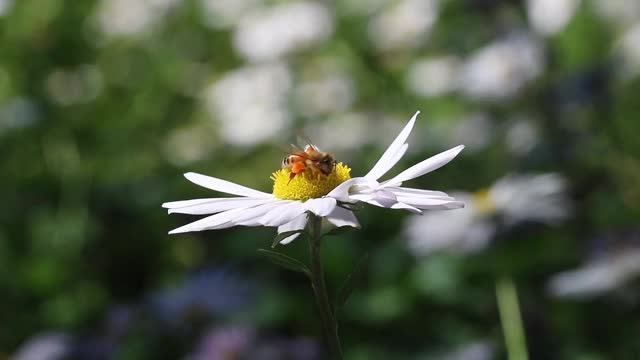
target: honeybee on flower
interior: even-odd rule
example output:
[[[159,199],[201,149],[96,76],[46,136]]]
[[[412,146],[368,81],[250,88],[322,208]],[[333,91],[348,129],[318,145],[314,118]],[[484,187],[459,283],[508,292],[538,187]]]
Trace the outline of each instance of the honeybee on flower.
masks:
[[[307,171],[314,175],[318,175],[321,174],[326,176],[331,174],[335,169],[337,162],[333,155],[322,151],[316,146],[307,141],[307,145],[302,150],[297,146],[292,144],[294,151],[283,159],[282,164],[282,168],[290,168],[290,180],[293,180],[297,174]]]

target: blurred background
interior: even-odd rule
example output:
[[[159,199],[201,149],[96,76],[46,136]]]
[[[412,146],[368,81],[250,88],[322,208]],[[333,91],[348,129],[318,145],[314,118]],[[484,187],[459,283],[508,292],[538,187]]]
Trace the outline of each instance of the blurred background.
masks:
[[[467,144],[465,151],[448,166],[406,185],[450,192],[467,201],[464,210],[429,212],[423,216],[368,207],[358,213],[363,229],[326,240],[324,251],[329,288],[334,292],[365,252],[370,254],[361,282],[339,317],[346,359],[505,359],[506,354],[496,297],[496,280],[511,277],[518,291],[531,359],[634,359],[640,351],[640,140],[640,2],[633,0],[292,0],[0,0],[0,197],[4,204],[0,214],[0,359],[326,359],[312,292],[305,278],[269,263],[255,251],[270,246],[275,230],[267,228],[241,228],[168,236],[166,232],[196,218],[168,214],[159,206],[166,201],[218,196],[183,179],[182,172],[195,171],[270,192],[270,173],[280,167],[282,144],[289,144],[300,128],[318,145],[352,167],[354,176],[364,175],[415,111],[422,111],[410,140],[409,152],[392,173],[457,144]],[[307,259],[305,241],[278,248],[290,256]]]

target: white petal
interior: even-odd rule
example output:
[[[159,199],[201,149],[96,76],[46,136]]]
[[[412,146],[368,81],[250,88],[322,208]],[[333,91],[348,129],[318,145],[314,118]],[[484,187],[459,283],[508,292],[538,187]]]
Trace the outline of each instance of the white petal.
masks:
[[[391,153],[389,150],[391,147],[387,149],[387,150],[370,171],[365,176],[365,178],[373,180],[377,180],[389,171],[392,167],[396,165],[399,160],[403,157],[406,152],[408,148],[408,144],[405,143],[396,148],[395,147]]]
[[[427,205],[438,204],[457,201],[456,199],[444,193],[433,192],[439,195],[432,195],[432,192],[427,191],[422,192],[414,191],[405,191],[405,188],[401,187],[392,187],[390,188],[385,188],[394,194],[399,201],[407,203],[416,204],[422,204]]]
[[[308,221],[307,214],[301,214],[295,218],[291,221],[285,224],[278,227],[278,232],[279,234],[284,232],[304,229]],[[301,234],[295,234],[281,240],[280,243],[283,244],[288,244],[297,238]]]
[[[358,194],[356,195],[352,195],[351,198],[361,202],[365,202],[371,204],[375,206],[386,208],[390,208],[397,203],[397,200],[385,197],[376,197],[375,195],[367,194]]]
[[[365,177],[366,179],[377,180],[385,174],[397,163],[407,150],[408,146],[406,143],[407,138],[411,132],[418,114],[421,112],[417,111],[400,133],[383,154],[378,161]]]
[[[212,215],[170,231],[169,234],[182,233],[186,232],[219,229],[231,227],[236,225],[255,226],[259,225],[257,220],[268,212],[287,205],[289,201],[276,201],[249,208],[238,208]]]
[[[464,149],[464,145],[461,145],[438,154],[427,159],[405,170],[392,179],[387,181],[382,184],[384,186],[397,186],[404,181],[413,179],[435,170],[443,166],[452,160]]]
[[[357,228],[360,228],[360,225],[356,217],[352,211],[345,209],[341,207],[337,206],[326,218],[327,220],[337,227],[349,226]]]
[[[199,231],[217,228],[221,228],[233,226],[230,220],[233,216],[239,214],[242,209],[234,209],[229,211],[209,216],[194,222],[188,224],[170,231],[169,234],[183,233],[186,232]]]
[[[326,216],[333,211],[336,206],[337,201],[333,198],[329,197],[323,197],[325,198],[310,199],[305,202],[304,205],[305,210],[310,211],[316,215],[322,217]]]
[[[262,225],[259,220],[266,214],[272,212],[277,212],[281,208],[287,205],[293,201],[286,200],[280,200],[278,201],[269,203],[250,208],[244,209],[241,214],[233,218],[232,221],[235,225],[250,226],[257,226]]]
[[[428,190],[412,188],[404,187],[384,187],[397,195],[403,195],[410,196],[415,194],[424,196],[437,197],[442,197],[449,198],[453,199],[447,193],[439,191]]]
[[[372,196],[377,199],[383,199],[395,202],[397,201],[397,197],[393,192],[383,189],[377,189],[372,192]]]
[[[391,208],[394,209],[406,210],[412,213],[416,214],[420,214],[424,213],[418,208],[410,204],[405,203],[401,202],[397,202],[397,203],[392,205]]]
[[[246,208],[277,201],[276,199],[268,198],[261,198],[238,197],[234,198],[201,199],[197,200],[207,200],[206,202],[196,203],[193,205],[170,208],[168,212],[170,213],[177,213],[197,215],[208,214],[214,214],[220,212],[227,211],[236,208]]]
[[[305,213],[305,209],[302,203],[298,201],[293,201],[287,204],[269,212],[259,219],[259,223],[266,226],[280,226],[293,220],[293,219],[301,214]]]
[[[344,182],[339,185],[325,196],[330,197],[342,202],[351,202],[349,195],[350,188],[355,185],[362,182],[367,182],[367,180],[361,177],[355,177],[357,178],[352,178]]]
[[[384,208],[399,209],[404,209],[416,214],[422,214],[422,211],[418,207],[403,202],[397,197],[390,192],[386,192],[378,190],[370,194],[359,194],[351,195],[351,198],[359,201],[368,203],[372,205]]]
[[[161,207],[170,209],[177,208],[186,207],[206,203],[212,200],[219,199],[217,198],[204,198],[200,199],[184,200],[180,201],[166,202],[161,205],[163,206]]]
[[[226,193],[235,195],[253,197],[261,198],[274,196],[271,194],[256,190],[240,185],[224,180],[191,172],[184,175],[188,180],[196,184],[209,189]]]
[[[411,197],[403,196],[398,196],[397,198],[399,202],[405,203],[420,209],[453,209],[460,208],[464,207],[464,202],[453,199],[441,199],[415,196]]]

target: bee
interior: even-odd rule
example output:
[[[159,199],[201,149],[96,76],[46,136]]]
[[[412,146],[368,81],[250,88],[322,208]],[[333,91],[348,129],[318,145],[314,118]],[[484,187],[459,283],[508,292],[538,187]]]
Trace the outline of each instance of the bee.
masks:
[[[301,150],[298,146],[292,145],[294,151],[284,158],[282,162],[282,168],[288,168],[291,170],[290,177],[290,181],[294,179],[296,175],[305,171],[309,171],[314,174],[322,174],[326,176],[332,173],[335,167],[337,162],[331,154],[324,152],[314,145],[309,143]]]

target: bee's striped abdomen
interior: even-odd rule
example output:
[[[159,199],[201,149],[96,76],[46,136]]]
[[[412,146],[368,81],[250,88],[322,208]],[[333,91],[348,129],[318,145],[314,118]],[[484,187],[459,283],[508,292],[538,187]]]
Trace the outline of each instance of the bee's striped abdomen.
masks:
[[[283,158],[282,163],[282,167],[289,167],[296,162],[296,158],[298,158],[300,157],[294,154],[292,154]]]

